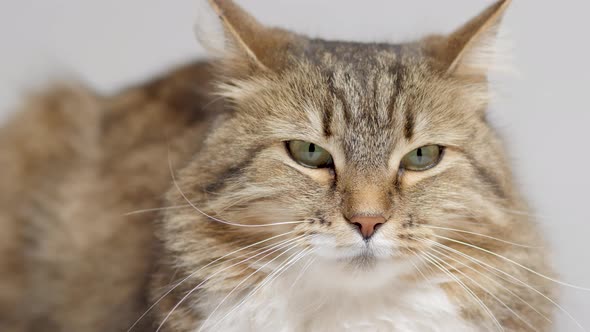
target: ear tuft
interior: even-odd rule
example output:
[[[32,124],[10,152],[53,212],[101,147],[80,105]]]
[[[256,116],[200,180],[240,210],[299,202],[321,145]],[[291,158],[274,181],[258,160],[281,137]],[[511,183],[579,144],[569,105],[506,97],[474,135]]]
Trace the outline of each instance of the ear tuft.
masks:
[[[288,58],[287,50],[292,50],[296,39],[295,35],[283,30],[268,28],[264,26],[231,0],[199,0],[198,11],[198,18],[195,30],[198,39],[207,50],[215,57],[222,60],[223,66],[232,71],[250,71],[254,68],[265,71],[272,70],[279,70],[285,63]]]
[[[465,76],[485,76],[498,59],[498,37],[500,24],[505,13],[512,0],[500,0],[490,6],[477,16],[447,37],[430,37],[425,40],[426,49],[438,62],[442,63],[446,71],[450,75]]]
[[[197,4],[197,19],[194,28],[195,34],[198,40],[205,49],[214,57],[221,57],[228,51],[227,47],[229,46],[224,26],[218,15],[211,6],[208,0],[199,0]]]

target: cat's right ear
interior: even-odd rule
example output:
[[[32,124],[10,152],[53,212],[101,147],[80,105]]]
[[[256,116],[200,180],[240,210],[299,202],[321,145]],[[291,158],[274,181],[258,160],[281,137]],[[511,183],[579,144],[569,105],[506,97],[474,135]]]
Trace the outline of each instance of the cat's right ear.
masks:
[[[505,13],[512,0],[498,0],[478,15],[467,22],[448,36],[433,36],[429,37],[424,40],[426,52],[436,59],[438,65],[442,65],[447,74],[456,76],[485,77],[493,65],[497,60],[498,55],[497,43],[499,27]]]
[[[230,0],[199,0],[198,17],[195,27],[197,38],[212,56],[220,60],[221,69],[227,74],[233,76],[249,75],[256,71],[279,71],[288,60],[288,51],[295,43],[296,35],[283,30],[265,27],[234,2]]]

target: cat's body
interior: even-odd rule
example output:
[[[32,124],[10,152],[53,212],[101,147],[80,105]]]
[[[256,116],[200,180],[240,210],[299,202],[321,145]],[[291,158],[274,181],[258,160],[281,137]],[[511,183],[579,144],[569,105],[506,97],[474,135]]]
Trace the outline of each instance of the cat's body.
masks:
[[[124,331],[139,319],[134,331],[209,331],[494,331],[549,331],[554,290],[541,236],[526,215],[526,206],[513,184],[500,140],[485,119],[487,84],[480,65],[467,60],[489,26],[496,26],[507,2],[497,3],[446,41],[439,36],[404,45],[340,43],[312,40],[280,30],[266,30],[229,1],[210,2],[223,23],[222,31],[205,32],[224,40],[208,46],[222,59],[211,63],[197,63],[111,97],[99,97],[79,87],[62,86],[36,97],[0,131],[1,163],[0,226],[4,230],[0,244],[0,331]],[[284,146],[290,140],[312,141],[332,152],[333,169],[307,168],[292,160]],[[419,172],[401,169],[400,159],[411,150],[432,143],[446,146],[439,165]],[[377,214],[388,217],[365,234],[366,219]]]
[[[169,75],[161,80],[128,90],[115,97],[101,98],[82,88],[62,85],[33,97],[26,108],[12,119],[1,133],[3,171],[1,175],[3,191],[2,230],[9,229],[10,239],[19,240],[4,256],[19,261],[3,268],[1,276],[13,278],[6,288],[14,289],[18,281],[23,301],[19,308],[12,300],[1,303],[6,319],[22,314],[32,330],[45,331],[113,331],[128,327],[130,318],[141,315],[147,302],[147,288],[155,244],[153,221],[159,212],[126,215],[134,211],[165,206],[163,194],[170,184],[169,156],[179,168],[196,151],[214,117],[216,104],[204,108],[210,101],[207,92],[209,75],[207,64],[194,64]],[[15,273],[13,266],[20,266],[24,262],[24,275]],[[2,250],[8,250],[8,241],[2,243]]]

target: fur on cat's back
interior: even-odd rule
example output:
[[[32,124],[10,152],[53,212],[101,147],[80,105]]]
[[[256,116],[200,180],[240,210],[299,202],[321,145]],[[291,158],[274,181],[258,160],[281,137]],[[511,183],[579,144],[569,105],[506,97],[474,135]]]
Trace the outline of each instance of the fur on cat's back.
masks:
[[[169,163],[179,168],[197,150],[210,121],[221,114],[216,103],[208,97],[209,69],[207,63],[195,63],[141,86],[133,87],[113,97],[98,96],[82,86],[73,84],[58,84],[32,96],[21,110],[5,123],[0,133],[0,184],[0,331],[116,331],[128,326],[132,317],[138,317],[145,309],[151,257],[154,246],[152,222],[157,212],[132,213],[141,210],[161,207],[164,192],[168,189],[171,177]]]

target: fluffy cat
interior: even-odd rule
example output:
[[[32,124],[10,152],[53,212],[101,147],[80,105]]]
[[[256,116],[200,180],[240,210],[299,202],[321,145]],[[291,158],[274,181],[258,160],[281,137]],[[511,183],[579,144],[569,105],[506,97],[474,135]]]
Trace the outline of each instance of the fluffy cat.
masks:
[[[487,82],[497,30],[510,1],[499,0],[449,36],[431,36],[406,44],[336,42],[310,38],[284,30],[264,27],[230,0],[212,0],[201,9],[197,29],[199,39],[212,52],[212,61],[190,64],[149,83],[129,88],[114,96],[100,96],[76,84],[59,84],[33,97],[0,131],[0,180],[0,331],[260,331],[550,331],[556,286],[541,235],[514,183],[502,141],[485,117],[490,95]]]

